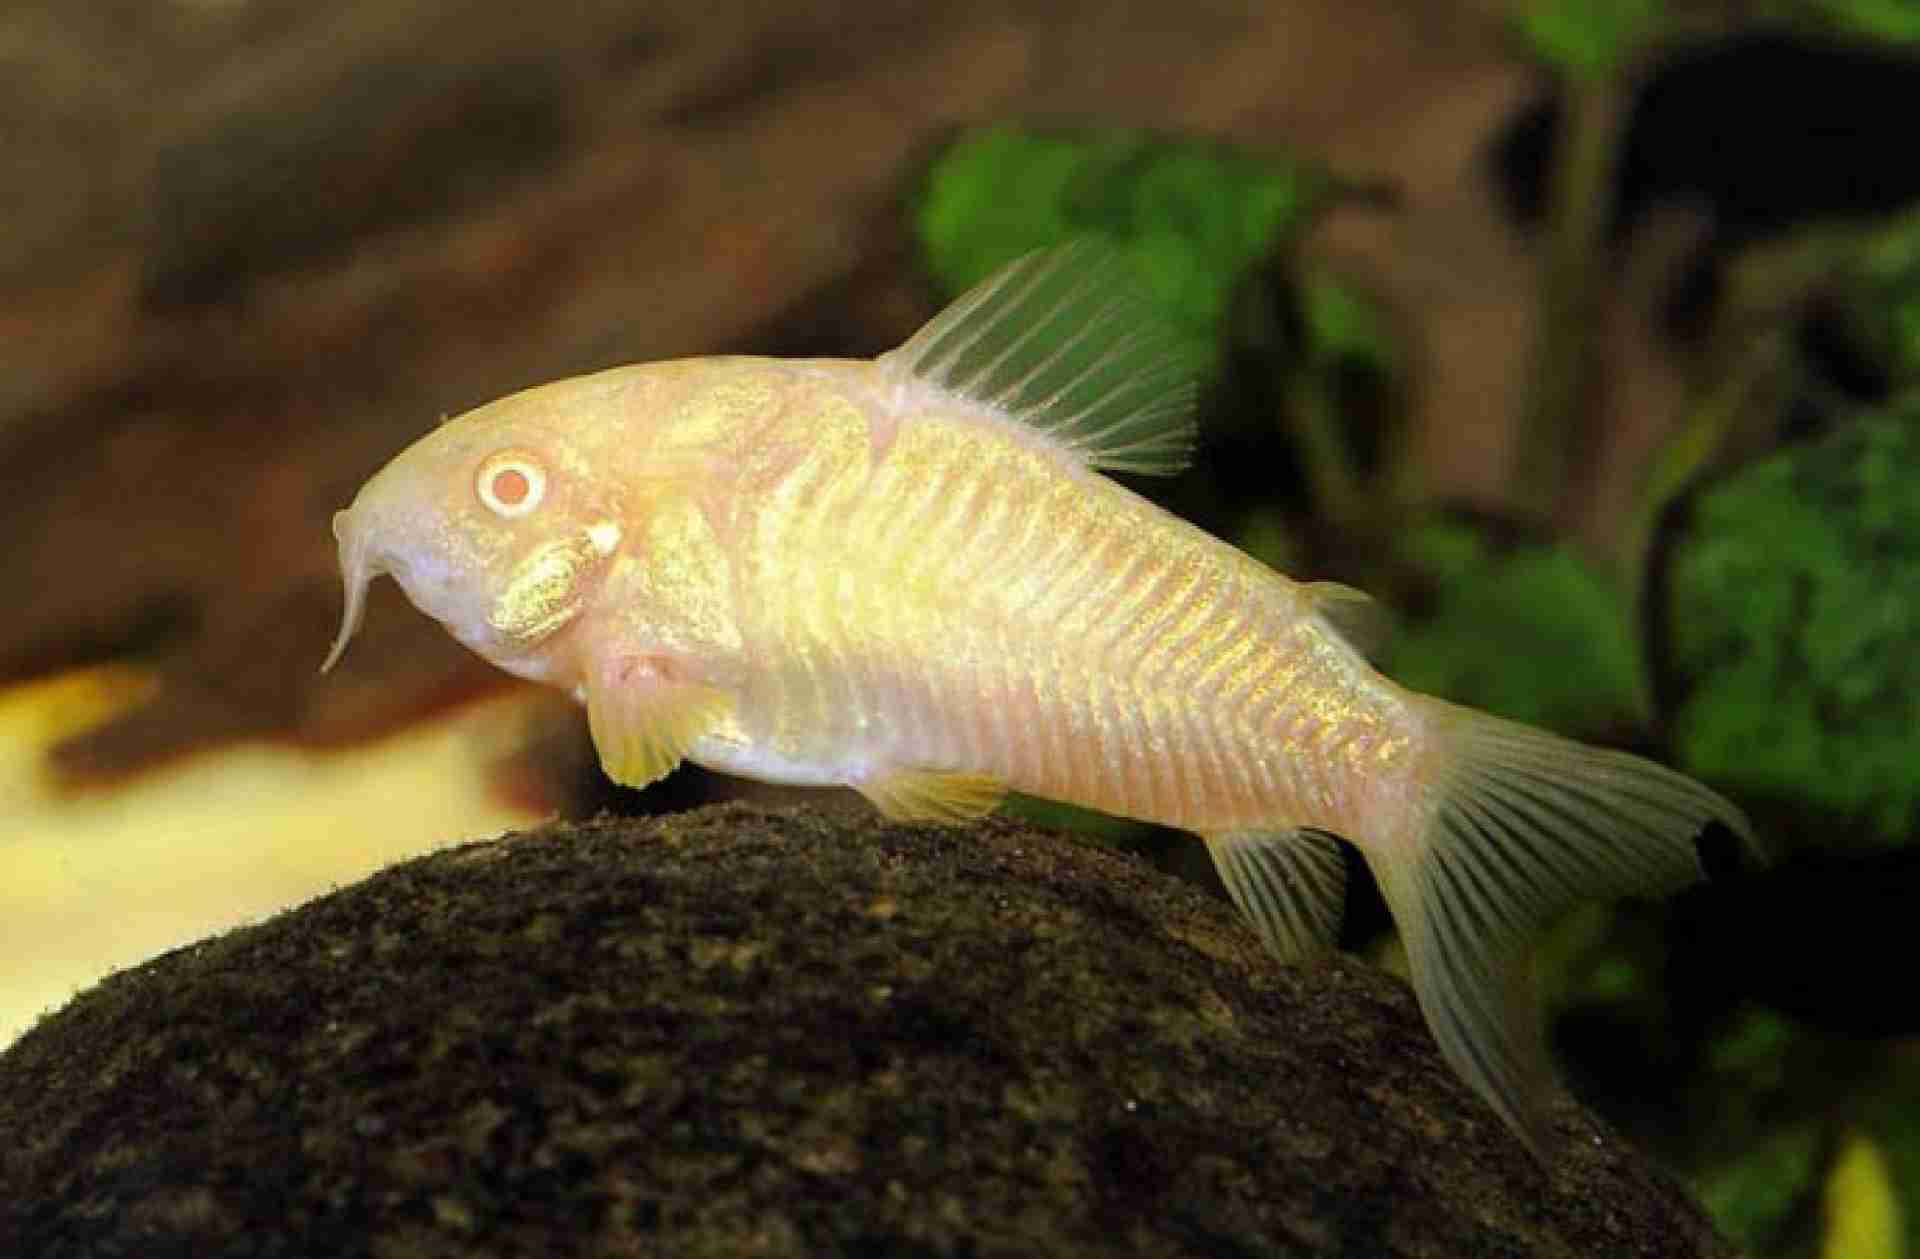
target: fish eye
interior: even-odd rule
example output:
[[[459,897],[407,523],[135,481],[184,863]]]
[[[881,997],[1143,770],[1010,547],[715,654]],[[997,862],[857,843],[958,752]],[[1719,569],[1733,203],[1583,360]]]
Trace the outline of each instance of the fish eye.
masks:
[[[492,456],[480,468],[475,481],[476,494],[484,505],[498,516],[511,519],[527,515],[539,506],[546,490],[546,474],[538,464],[524,455],[510,453]]]

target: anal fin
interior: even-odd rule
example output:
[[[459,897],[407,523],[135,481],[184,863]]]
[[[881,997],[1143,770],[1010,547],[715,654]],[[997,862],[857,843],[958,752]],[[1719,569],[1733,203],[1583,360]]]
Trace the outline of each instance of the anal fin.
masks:
[[[953,825],[970,822],[992,811],[1007,792],[1005,783],[990,774],[912,767],[893,769],[853,785],[889,820],[899,822],[924,822]]]
[[[1335,948],[1344,912],[1346,889],[1346,861],[1335,838],[1323,832],[1305,828],[1245,831],[1208,836],[1206,842],[1220,876],[1234,902],[1279,960],[1292,963]]]

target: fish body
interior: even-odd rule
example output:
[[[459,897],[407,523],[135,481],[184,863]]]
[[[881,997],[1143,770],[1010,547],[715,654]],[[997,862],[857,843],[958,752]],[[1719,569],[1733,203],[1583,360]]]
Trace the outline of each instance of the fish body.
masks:
[[[771,782],[854,786],[892,818],[960,823],[990,810],[1008,788],[1184,829],[1206,841],[1234,901],[1285,961],[1332,947],[1346,894],[1342,836],[1368,859],[1406,940],[1416,989],[1444,1052],[1517,1131],[1539,1149],[1548,1072],[1524,981],[1524,944],[1557,909],[1580,897],[1669,888],[1700,875],[1695,836],[1713,820],[1753,843],[1739,810],[1699,784],[1644,760],[1575,743],[1410,692],[1373,670],[1342,629],[1365,600],[1343,586],[1294,582],[1142,498],[1097,470],[1171,471],[1191,441],[1192,367],[1127,294],[1123,265],[1110,255],[1072,246],[1014,264],[879,360],[704,359],[626,367],[529,390],[458,417],[395,458],[335,520],[349,603],[330,666],[357,626],[366,583],[383,571],[468,646],[510,671],[568,690],[584,703],[603,764],[616,780],[641,786],[685,760]]]
[[[1402,771],[1413,758],[1411,715],[1385,682],[1319,621],[1306,590],[1069,457],[930,398],[896,397],[871,363],[738,364],[764,397],[784,396],[783,420],[742,434],[732,462],[745,475],[726,490],[708,572],[729,579],[725,641],[711,644],[736,673],[729,721],[691,747],[691,760],[753,777],[874,787],[902,767],[965,767],[1020,791],[1206,833],[1261,824],[1283,811],[1333,829],[1358,830],[1358,800],[1341,768],[1356,756]],[[614,607],[639,606],[631,591],[618,590]]]

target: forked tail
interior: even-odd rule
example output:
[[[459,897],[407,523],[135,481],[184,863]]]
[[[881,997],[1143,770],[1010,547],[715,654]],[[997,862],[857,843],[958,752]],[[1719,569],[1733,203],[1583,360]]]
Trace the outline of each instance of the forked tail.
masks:
[[[1544,1102],[1552,1082],[1531,981],[1529,954],[1536,937],[1561,911],[1582,900],[1667,893],[1704,876],[1698,841],[1709,823],[1720,822],[1737,837],[1751,863],[1764,859],[1749,824],[1737,806],[1686,776],[1630,754],[1587,746],[1546,732],[1425,697],[1411,697],[1440,751],[1425,788],[1409,797],[1400,834],[1369,836],[1363,849],[1403,938],[1416,994],[1444,1056],[1537,1153],[1548,1148]],[[1298,958],[1333,942],[1344,883],[1338,849],[1320,832],[1303,830],[1210,837],[1209,843],[1229,892],[1282,959]]]

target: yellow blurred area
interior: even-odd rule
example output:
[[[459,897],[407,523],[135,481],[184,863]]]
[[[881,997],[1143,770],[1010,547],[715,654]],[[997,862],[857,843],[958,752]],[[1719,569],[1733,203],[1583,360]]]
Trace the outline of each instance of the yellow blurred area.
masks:
[[[1823,1259],[1903,1259],[1907,1252],[1899,1196],[1890,1167],[1876,1143],[1858,1132],[1847,1139],[1829,1174],[1824,1195],[1826,1227],[1821,1253]]]
[[[106,973],[229,926],[261,918],[408,856],[537,821],[531,806],[513,804],[488,791],[488,767],[508,749],[532,697],[524,691],[488,698],[376,742],[323,751],[270,743],[239,744],[195,755],[107,788],[64,790],[44,764],[48,747],[146,699],[155,683],[136,669],[106,665],[0,690],[0,1011],[0,1049],[11,1042],[41,1014]]]

